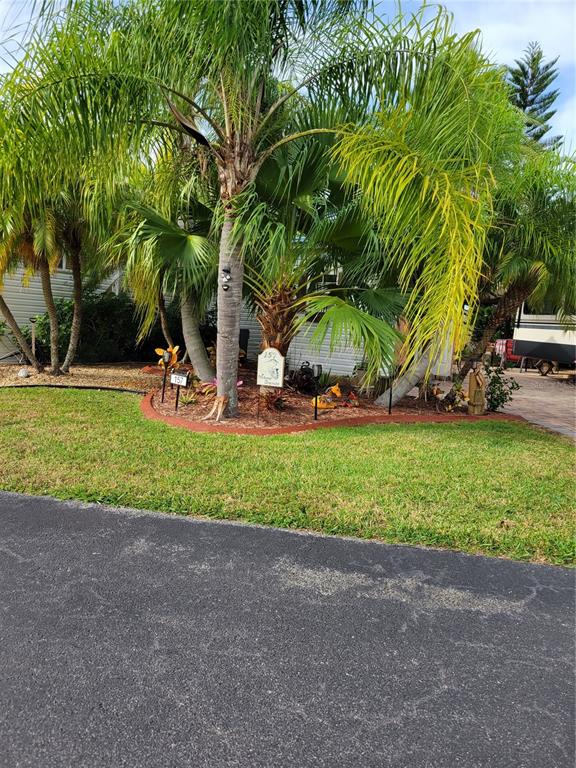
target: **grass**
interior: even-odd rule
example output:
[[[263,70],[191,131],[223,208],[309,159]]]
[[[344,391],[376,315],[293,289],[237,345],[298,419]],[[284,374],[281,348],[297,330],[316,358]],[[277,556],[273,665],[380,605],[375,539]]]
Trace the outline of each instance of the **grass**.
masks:
[[[473,423],[398,425],[332,429],[273,437],[196,434],[142,418],[138,397],[129,394],[47,389],[0,390],[0,489],[179,513],[231,519],[414,544],[429,545],[527,560],[566,564],[574,561],[574,447],[566,440],[519,423],[478,421]]]

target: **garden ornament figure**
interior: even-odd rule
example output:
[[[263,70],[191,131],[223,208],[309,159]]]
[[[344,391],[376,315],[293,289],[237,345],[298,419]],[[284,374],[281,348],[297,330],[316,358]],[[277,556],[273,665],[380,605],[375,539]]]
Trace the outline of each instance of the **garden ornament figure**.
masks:
[[[306,361],[301,365],[299,369],[293,372],[291,376],[291,384],[297,391],[303,394],[315,394],[317,391],[317,382],[314,371],[310,363]]]
[[[485,379],[480,368],[476,367],[471,371],[469,378],[468,391],[468,411],[470,415],[480,415],[484,413],[485,407],[485,390],[486,384]]]
[[[178,360],[178,356],[179,346],[175,345],[174,347],[170,346],[165,350],[159,347],[154,350],[160,357],[158,364],[161,367],[171,367],[175,366]]]
[[[339,407],[356,407],[360,404],[357,395],[350,389],[345,394],[339,382],[333,386],[330,387],[321,395],[312,399],[311,403],[313,407],[322,410],[333,409]]]

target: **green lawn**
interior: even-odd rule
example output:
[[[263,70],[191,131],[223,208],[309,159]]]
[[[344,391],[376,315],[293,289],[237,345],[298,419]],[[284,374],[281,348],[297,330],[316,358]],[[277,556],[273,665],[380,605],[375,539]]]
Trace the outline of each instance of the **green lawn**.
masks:
[[[574,449],[568,441],[514,422],[483,422],[434,425],[398,425],[335,429],[273,437],[196,434],[145,420],[140,414],[138,397],[129,394],[35,388],[0,390],[0,489],[50,495],[186,514],[201,515],[415,544],[425,544],[523,559],[567,564],[574,560]]]

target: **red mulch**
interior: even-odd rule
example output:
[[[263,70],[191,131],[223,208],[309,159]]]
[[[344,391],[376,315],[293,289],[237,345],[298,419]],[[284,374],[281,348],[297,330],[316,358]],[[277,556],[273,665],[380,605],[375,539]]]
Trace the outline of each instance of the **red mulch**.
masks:
[[[212,420],[208,422],[203,421],[213,406],[213,397],[199,395],[196,404],[184,404],[180,401],[179,410],[175,412],[175,390],[166,389],[165,401],[161,404],[160,389],[146,396],[142,402],[142,410],[147,417],[200,432],[219,432],[241,434],[281,434],[324,427],[345,426],[379,423],[447,422],[488,418],[503,418],[493,414],[483,417],[472,417],[465,413],[447,413],[438,410],[436,401],[422,401],[408,396],[394,406],[390,416],[386,407],[376,406],[371,399],[360,397],[359,407],[340,407],[328,410],[318,410],[318,420],[314,422],[313,396],[299,394],[287,387],[280,393],[287,407],[284,411],[268,410],[255,384],[255,372],[243,370],[240,375],[244,383],[239,389],[239,416],[232,419],[225,419],[218,424]],[[186,394],[183,388],[180,393],[180,399]],[[145,371],[162,373],[161,369]]]

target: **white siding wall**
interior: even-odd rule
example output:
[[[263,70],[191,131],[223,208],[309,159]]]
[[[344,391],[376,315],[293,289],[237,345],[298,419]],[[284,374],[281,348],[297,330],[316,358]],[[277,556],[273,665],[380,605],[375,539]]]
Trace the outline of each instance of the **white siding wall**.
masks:
[[[2,294],[20,327],[30,325],[30,317],[46,313],[40,278],[39,275],[33,276],[24,287],[22,280],[24,272],[22,268],[18,268],[13,274],[4,278]],[[73,292],[73,279],[71,270],[58,269],[51,277],[52,288],[55,299],[70,298]],[[103,291],[109,288],[118,293],[120,282],[119,274],[113,274],[102,283],[99,290]],[[7,354],[15,349],[6,337],[0,337],[0,358]]]
[[[316,350],[311,343],[311,338],[314,328],[313,324],[307,324],[296,336],[291,343],[287,359],[287,366],[291,369],[298,368],[305,360],[313,364],[321,364],[324,371],[337,375],[351,375],[356,363],[362,361],[362,353],[351,348],[342,347],[337,349],[331,354],[329,349],[330,341],[327,337],[320,349]],[[259,324],[244,305],[241,317],[241,328],[248,328],[250,332],[248,347],[248,357],[255,361],[260,351],[261,334]]]
[[[339,346],[330,353],[330,340],[327,335],[319,350],[312,342],[312,337],[315,327],[311,324],[307,324],[296,336],[290,346],[288,357],[288,363],[291,368],[297,368],[305,361],[322,364],[324,372],[330,372],[335,375],[352,376],[354,366],[362,361],[362,351],[357,351],[353,347]]]
[[[25,287],[22,283],[23,271],[20,267],[12,275],[5,277],[2,293],[5,300],[19,325],[24,326],[30,326],[29,318],[44,313],[45,307],[40,279],[38,275],[31,278]],[[72,273],[68,270],[59,270],[51,276],[54,298],[69,298],[72,294]],[[5,337],[0,339],[0,357],[15,349]]]
[[[29,325],[29,318],[45,312],[45,307],[40,279],[38,275],[32,277],[26,287],[22,283],[23,270],[19,269],[14,273],[4,279],[3,296],[19,325]],[[69,298],[72,294],[72,272],[67,270],[59,270],[51,276],[52,289],[55,298]]]
[[[361,350],[356,350],[352,347],[341,346],[330,353],[330,340],[328,336],[319,350],[315,349],[310,341],[314,328],[313,324],[307,324],[296,336],[291,343],[287,358],[287,366],[291,369],[298,368],[305,360],[313,364],[321,364],[325,372],[330,372],[335,375],[347,376],[352,375],[355,365],[361,363],[363,355]],[[241,327],[250,329],[250,334],[248,348],[248,357],[254,361],[261,350],[260,346],[261,336],[260,327],[245,305],[241,317]],[[451,376],[453,354],[451,345],[446,345],[432,369],[432,375],[438,377],[447,377]]]

